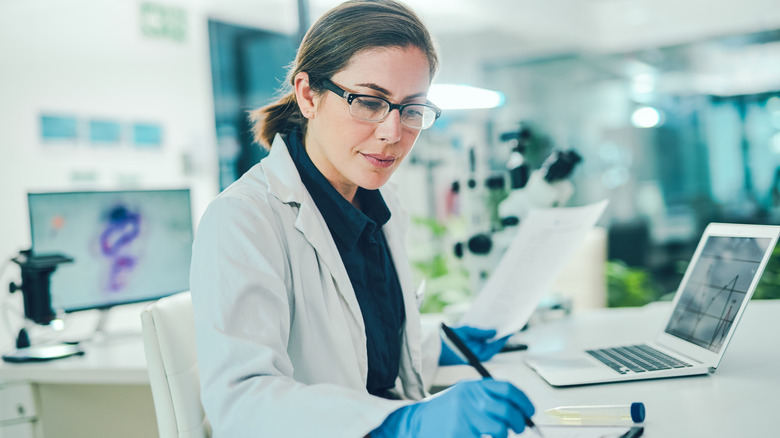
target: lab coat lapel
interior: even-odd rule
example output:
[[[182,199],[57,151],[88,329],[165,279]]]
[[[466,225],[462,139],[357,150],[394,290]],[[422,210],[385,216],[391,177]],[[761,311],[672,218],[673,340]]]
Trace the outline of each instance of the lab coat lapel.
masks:
[[[415,293],[413,289],[413,282],[410,270],[405,256],[400,256],[406,252],[403,239],[404,233],[403,226],[403,218],[396,217],[404,213],[397,210],[392,210],[394,215],[383,227],[385,235],[391,254],[396,271],[401,285],[406,313],[409,314],[409,306],[414,306],[414,314],[418,313]]]
[[[286,203],[296,203],[300,206],[295,226],[312,246],[329,271],[334,281],[336,288],[346,303],[360,330],[365,337],[365,326],[357,299],[346,269],[342,262],[338,249],[326,224],[315,204],[302,182],[284,141],[278,134],[273,142],[270,154],[262,162],[268,160],[264,168],[269,181],[269,189],[277,198]]]
[[[383,197],[388,203],[393,215],[383,228],[402,290],[406,318],[404,343],[406,347],[402,351],[402,364],[404,360],[404,353],[411,366],[406,371],[413,376],[414,381],[409,381],[411,376],[404,380],[404,388],[409,398],[418,399],[425,396],[423,380],[421,375],[422,365],[422,353],[420,347],[422,338],[416,292],[414,290],[413,280],[406,254],[405,241],[405,227],[408,222],[408,217],[396,202],[395,196],[386,195],[383,188]]]
[[[302,232],[306,239],[314,248],[320,258],[328,268],[339,292],[347,304],[350,311],[363,332],[365,331],[364,322],[356,296],[347,272],[332,236],[320,213],[307,193],[308,200],[301,204],[300,211],[295,225],[298,230]]]

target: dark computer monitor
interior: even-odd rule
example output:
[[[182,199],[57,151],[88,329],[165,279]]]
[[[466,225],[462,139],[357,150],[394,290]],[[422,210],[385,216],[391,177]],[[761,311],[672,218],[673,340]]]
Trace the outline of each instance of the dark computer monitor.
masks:
[[[190,194],[188,189],[169,190],[137,190],[28,193],[33,255],[60,254],[73,258],[73,262],[60,265],[51,276],[50,292],[52,310],[68,312],[90,309],[103,309],[118,305],[154,300],[189,288],[189,271],[193,233]]]

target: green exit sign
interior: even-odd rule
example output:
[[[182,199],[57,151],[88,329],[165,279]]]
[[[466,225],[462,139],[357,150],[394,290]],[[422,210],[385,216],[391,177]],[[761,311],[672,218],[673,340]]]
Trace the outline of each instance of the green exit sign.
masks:
[[[186,19],[186,13],[185,9],[152,3],[141,3],[141,10],[140,19],[141,30],[144,35],[150,38],[161,39],[168,39],[179,42],[185,41],[187,24]]]

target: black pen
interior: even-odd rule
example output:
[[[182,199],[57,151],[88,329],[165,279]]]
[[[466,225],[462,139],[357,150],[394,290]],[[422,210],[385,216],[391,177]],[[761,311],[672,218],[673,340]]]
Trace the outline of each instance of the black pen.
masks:
[[[493,378],[485,367],[484,367],[476,356],[453,330],[444,323],[442,321],[441,327],[447,337],[467,360],[470,366],[476,369],[483,378]],[[543,435],[530,417],[525,417],[525,425],[536,432],[536,434],[543,438]]]
[[[620,437],[621,438],[637,438],[643,435],[643,427],[639,426],[637,427],[633,427],[627,432]]]

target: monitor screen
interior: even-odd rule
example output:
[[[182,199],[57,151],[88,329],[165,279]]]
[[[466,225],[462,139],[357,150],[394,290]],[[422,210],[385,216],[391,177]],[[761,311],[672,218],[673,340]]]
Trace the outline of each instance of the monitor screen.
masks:
[[[188,289],[189,273],[193,235],[190,195],[189,189],[171,190],[88,191],[80,192],[28,193],[30,216],[32,250],[35,255],[58,253],[74,258],[73,262],[59,265],[51,277],[51,302],[53,310],[69,312],[151,300]]]

